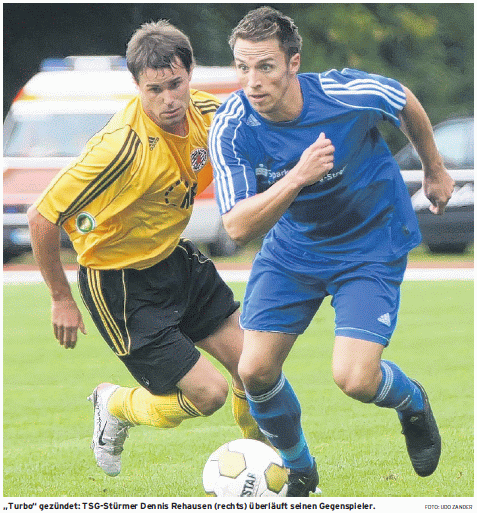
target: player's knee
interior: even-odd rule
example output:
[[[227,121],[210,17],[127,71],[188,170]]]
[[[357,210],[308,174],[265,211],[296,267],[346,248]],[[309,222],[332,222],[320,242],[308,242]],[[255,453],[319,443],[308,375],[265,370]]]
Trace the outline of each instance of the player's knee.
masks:
[[[256,393],[268,390],[275,384],[280,375],[280,370],[266,365],[257,361],[253,362],[249,362],[240,360],[238,369],[239,375],[245,387],[249,392]]]
[[[228,393],[228,384],[226,380],[224,380],[216,383],[203,389],[200,394],[200,398],[195,405],[204,416],[210,416],[224,405],[226,401]]]
[[[374,375],[364,372],[355,371],[351,372],[341,369],[334,369],[333,374],[334,381],[341,390],[348,396],[362,402],[368,402],[372,400],[376,394],[379,383],[376,382],[376,378]]]

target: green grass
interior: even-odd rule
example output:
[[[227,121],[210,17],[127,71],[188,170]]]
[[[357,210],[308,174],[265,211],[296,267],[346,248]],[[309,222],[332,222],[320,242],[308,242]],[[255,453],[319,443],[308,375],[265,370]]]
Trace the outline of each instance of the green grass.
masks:
[[[121,476],[108,478],[96,466],[89,446],[92,432],[92,407],[86,398],[97,383],[104,380],[134,386],[134,381],[100,338],[88,315],[84,314],[90,335],[81,336],[76,349],[69,352],[56,345],[49,322],[49,298],[45,285],[5,285],[4,290],[4,378],[3,497],[202,497],[201,472],[208,455],[224,442],[241,437],[238,428],[234,425],[229,402],[212,417],[187,421],[176,429],[160,430],[144,427],[134,428],[126,443]],[[415,476],[408,459],[396,414],[392,411],[358,403],[344,396],[333,383],[330,368],[333,334],[333,310],[327,301],[305,334],[299,338],[286,363],[285,371],[302,403],[303,424],[309,445],[318,462],[323,497],[470,497],[474,495],[473,474],[473,282],[405,282],[402,289],[402,304],[397,331],[384,357],[396,362],[405,372],[421,381],[428,390],[443,438],[443,451],[440,465],[434,475],[425,479]],[[232,285],[239,299],[243,296],[244,284]]]

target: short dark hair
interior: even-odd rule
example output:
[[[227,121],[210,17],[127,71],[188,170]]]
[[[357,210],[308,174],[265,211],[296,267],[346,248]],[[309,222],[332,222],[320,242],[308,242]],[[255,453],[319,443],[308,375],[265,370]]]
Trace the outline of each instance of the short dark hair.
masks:
[[[188,37],[174,26],[164,19],[159,21],[146,23],[136,30],[127,45],[126,58],[128,68],[138,83],[139,75],[147,68],[157,69],[174,67],[176,57],[179,58],[187,72],[189,73],[194,63],[193,51]]]
[[[229,44],[233,52],[237,39],[243,39],[256,42],[270,39],[277,38],[281,48],[286,54],[288,59],[297,53],[301,53],[302,43],[302,39],[294,22],[290,17],[286,16],[279,11],[270,7],[261,7],[247,13],[245,16],[233,30],[229,40]]]

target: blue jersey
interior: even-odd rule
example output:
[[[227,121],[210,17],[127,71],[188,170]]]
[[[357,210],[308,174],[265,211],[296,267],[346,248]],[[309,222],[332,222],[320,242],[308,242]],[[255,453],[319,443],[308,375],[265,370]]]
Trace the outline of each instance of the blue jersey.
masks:
[[[345,69],[340,72],[335,70],[320,74],[310,73],[298,75],[303,97],[303,110],[298,118],[289,122],[271,122],[262,117],[252,108],[243,91],[236,92],[218,109],[209,134],[209,149],[214,170],[216,197],[222,214],[228,212],[239,201],[264,191],[296,165],[305,149],[323,132],[335,147],[334,168],[317,183],[303,188],[288,209],[270,231],[264,242],[276,252],[281,249],[310,258],[326,258],[355,261],[390,261],[401,257],[420,242],[421,238],[409,195],[398,166],[378,130],[377,124],[385,119],[396,126],[400,124],[398,115],[406,103],[406,96],[401,85],[394,80],[356,70]]]

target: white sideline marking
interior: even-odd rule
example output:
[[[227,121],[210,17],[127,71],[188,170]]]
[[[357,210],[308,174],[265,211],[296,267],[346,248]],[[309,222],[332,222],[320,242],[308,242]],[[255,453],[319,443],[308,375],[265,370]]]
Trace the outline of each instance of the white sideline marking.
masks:
[[[404,281],[448,281],[452,280],[465,281],[470,281],[474,280],[474,268],[435,268],[431,269],[427,268],[411,268],[406,270],[404,277]]]
[[[461,281],[470,281],[474,280],[474,268],[412,268],[405,271],[404,281],[448,281],[452,280]],[[13,271],[3,270],[3,284],[10,284],[39,283],[43,281],[39,271]],[[220,270],[219,272],[225,282],[246,282],[250,274],[250,270]],[[77,275],[76,271],[66,271],[67,278],[72,283],[77,282]]]

